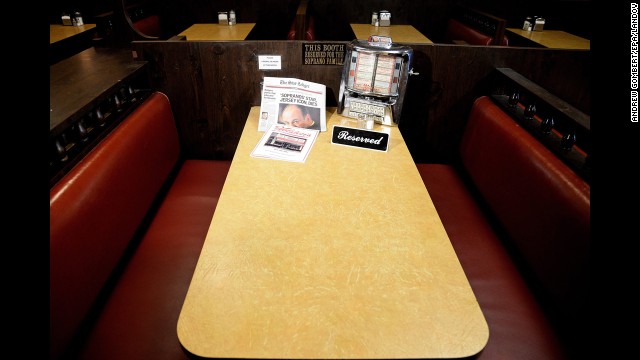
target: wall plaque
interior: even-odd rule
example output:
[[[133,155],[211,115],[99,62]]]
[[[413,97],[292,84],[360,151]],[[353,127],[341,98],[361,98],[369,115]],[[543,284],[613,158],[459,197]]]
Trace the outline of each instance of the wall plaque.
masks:
[[[314,42],[310,43],[302,43],[302,65],[343,65],[345,54],[345,43],[321,43]]]

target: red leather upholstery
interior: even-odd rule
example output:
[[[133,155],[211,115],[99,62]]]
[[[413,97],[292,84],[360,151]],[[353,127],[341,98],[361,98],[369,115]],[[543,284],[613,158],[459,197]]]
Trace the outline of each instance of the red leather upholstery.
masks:
[[[507,36],[505,35],[504,35],[502,40],[500,44],[502,46],[509,46],[509,40]]]
[[[58,359],[63,352],[83,354],[86,358],[139,359],[185,358],[178,341],[175,327],[179,311],[229,167],[230,161],[185,160],[134,254],[105,304],[95,326],[83,327],[83,335],[89,340],[69,346],[105,284],[137,232],[169,175],[179,162],[180,145],[169,100],[164,94],[155,92],[138,107],[50,191],[50,329],[51,359]]]
[[[586,296],[588,255],[590,238],[590,186],[556,156],[522,128],[487,97],[481,97],[475,101],[462,141],[461,154],[465,168],[482,195],[505,228],[518,251],[535,274],[547,295],[562,313],[570,317],[582,317],[580,304],[584,304]]]
[[[50,307],[51,321],[50,330],[52,353],[58,354],[70,340],[122,255],[166,178],[178,159],[180,148],[171,109],[165,95],[155,92],[143,103],[69,173],[54,186],[50,193]],[[123,142],[122,137],[136,140]]]
[[[296,33],[295,26],[295,20],[291,25],[291,26],[287,35],[287,40],[295,40]]]
[[[492,36],[487,35],[468,26],[454,19],[448,19],[447,28],[445,34],[445,40],[450,43],[454,43],[457,39],[471,45],[492,45],[494,40]],[[508,38],[504,36],[500,45],[504,46],[508,46]]]
[[[453,166],[437,164],[416,164],[450,238],[489,325],[490,335],[487,346],[476,359],[564,359],[565,345],[560,345],[556,325],[540,305],[540,301],[530,289],[541,290],[566,316],[567,323],[587,315],[579,313],[584,307],[586,296],[587,256],[590,236],[589,231],[590,187],[553,154],[539,143],[487,97],[481,97],[474,102],[461,144],[461,158],[470,183]],[[485,208],[478,206],[477,190],[506,231],[508,240],[520,255],[515,262],[511,252],[503,245],[504,237],[495,230]],[[521,260],[536,276],[536,286],[524,281],[519,268]],[[570,325],[577,330],[577,322]]]
[[[449,19],[447,25],[445,37],[448,42],[452,42],[455,40],[461,40],[471,45],[490,45],[494,39],[492,37],[473,29],[454,19]]]
[[[157,15],[153,15],[140,19],[133,23],[134,28],[143,34],[149,36],[157,37],[161,37],[162,35],[159,16]]]
[[[180,311],[226,177],[231,161],[186,160],[143,239],[126,268],[88,338],[80,358],[93,360],[102,359],[188,359],[177,337],[177,324]]]
[[[488,220],[465,184],[452,166],[439,164],[416,164],[433,201],[489,326],[489,340],[483,351],[473,358],[480,360],[510,359],[527,360],[556,360],[565,359],[564,351],[549,321],[521,276]]]
[[[315,21],[313,15],[308,18],[307,24],[307,28],[305,32],[305,40],[315,40]]]
[[[307,27],[305,33],[305,40],[315,40],[315,21],[313,16],[311,16],[307,18]],[[296,38],[296,20],[294,19],[287,35],[287,39],[290,40],[295,40]]]

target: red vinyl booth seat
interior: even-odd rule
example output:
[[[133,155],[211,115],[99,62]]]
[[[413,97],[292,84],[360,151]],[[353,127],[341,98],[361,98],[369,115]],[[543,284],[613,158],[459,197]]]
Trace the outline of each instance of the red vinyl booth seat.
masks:
[[[305,37],[304,40],[315,40],[315,25],[314,23],[315,21],[313,16],[309,16],[307,21],[307,25],[305,33]],[[295,40],[296,38],[296,22],[294,19],[294,22],[292,22],[291,26],[287,35],[287,39],[290,40]]]
[[[50,359],[188,359],[177,338],[176,322],[230,165],[230,161],[181,159],[180,143],[169,100],[163,93],[155,92],[148,97],[50,190]]]
[[[516,359],[520,360],[581,359],[584,354],[575,356],[590,346],[584,344],[588,315],[587,309],[588,267],[590,232],[590,186],[572,170],[517,123],[487,96],[477,99],[473,104],[460,146],[461,168],[443,164],[416,164],[487,321],[490,333],[488,344],[475,359]]]
[[[454,19],[449,19],[447,25],[445,36],[445,40],[450,43],[454,43],[456,41],[460,41],[472,45],[492,45],[494,41],[494,38],[470,27]],[[500,44],[502,46],[508,46],[508,39],[505,34]]]
[[[162,33],[160,24],[160,20],[158,15],[152,15],[147,17],[146,17],[136,21],[133,24],[134,28],[143,34],[149,36],[158,37],[162,37]]]

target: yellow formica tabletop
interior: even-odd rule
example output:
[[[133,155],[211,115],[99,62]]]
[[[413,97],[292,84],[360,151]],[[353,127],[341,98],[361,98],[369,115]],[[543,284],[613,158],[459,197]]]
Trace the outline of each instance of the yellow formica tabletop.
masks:
[[[178,320],[177,333],[182,345],[194,355],[212,358],[307,358],[312,359],[359,358],[453,358],[470,356],[484,349],[489,335],[488,326],[417,169],[397,127],[386,128],[390,133],[389,150],[384,152],[331,144],[332,125],[354,126],[355,121],[335,114],[335,108],[327,110],[327,131],[320,133],[305,162],[301,163],[250,157],[251,152],[264,133],[257,131],[259,107],[252,107],[229,171]],[[380,131],[382,124],[373,129]]]
[[[556,30],[528,31],[517,28],[507,28],[507,30],[518,35],[540,44],[548,48],[569,49],[579,49],[590,50],[590,40],[562,31]]]
[[[96,24],[85,24],[81,26],[67,26],[59,24],[50,24],[50,45],[54,43],[73,36],[77,35],[89,30],[96,28]]]
[[[391,37],[393,42],[402,43],[416,43],[429,44],[434,43],[411,25],[373,26],[369,24],[350,24],[350,25],[357,39],[364,40],[368,39],[370,35],[386,36]]]
[[[235,25],[207,24],[195,24],[183,31],[177,36],[185,36],[187,41],[192,40],[214,40],[218,41],[231,40],[244,40],[248,35],[255,25],[255,23],[238,23]]]

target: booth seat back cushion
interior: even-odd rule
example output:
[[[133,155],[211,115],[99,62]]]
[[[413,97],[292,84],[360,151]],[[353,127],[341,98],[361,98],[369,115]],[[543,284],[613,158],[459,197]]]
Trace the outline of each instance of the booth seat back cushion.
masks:
[[[315,34],[315,21],[313,16],[308,17],[307,26],[305,33],[305,40],[314,40],[316,39]]]
[[[551,303],[557,304],[559,313],[573,320],[584,317],[583,311],[587,295],[587,270],[590,236],[590,186],[570,168],[497,106],[490,98],[483,96],[476,100],[471,110],[461,144],[461,155],[464,166],[473,182],[511,239],[515,248],[533,274]]]
[[[493,41],[493,37],[492,37],[474,29],[454,19],[449,19],[447,25],[445,36],[446,40],[451,43],[455,40],[461,40],[471,45],[490,45]]]
[[[287,34],[287,40],[295,40],[296,35],[296,31],[295,26],[296,24],[294,20],[291,25],[289,30]]]
[[[308,16],[307,20],[305,32],[305,40],[315,40],[315,21],[313,16]],[[296,40],[296,22],[295,18],[290,27],[287,37],[288,40]]]
[[[449,19],[447,25],[445,36],[446,41],[453,44],[456,40],[460,40],[472,45],[492,45],[494,41],[493,37],[476,30],[454,19]],[[508,37],[504,35],[499,45],[508,47],[509,43]]]
[[[509,46],[509,40],[507,36],[505,35],[504,35],[500,44],[502,46]]]
[[[161,37],[162,35],[159,16],[157,15],[151,15],[136,21],[133,24],[134,28],[135,28],[144,35],[156,37]]]
[[[180,153],[179,141],[169,101],[164,94],[155,92],[151,95],[50,190],[50,341],[52,354],[56,354],[68,344],[122,256],[168,175],[176,164]]]

